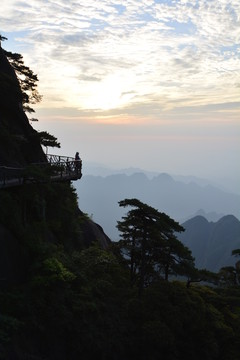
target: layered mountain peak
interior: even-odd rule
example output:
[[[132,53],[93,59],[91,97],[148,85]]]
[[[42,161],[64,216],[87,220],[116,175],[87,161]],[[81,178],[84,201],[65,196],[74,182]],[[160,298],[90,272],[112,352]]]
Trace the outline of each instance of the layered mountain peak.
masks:
[[[236,259],[231,254],[233,250],[240,247],[240,222],[233,214],[224,216],[216,222],[209,222],[202,216],[197,216],[181,224],[185,228],[185,232],[180,234],[178,237],[192,252],[195,259],[196,266],[199,268],[205,268],[212,271],[218,272],[222,266],[235,265]]]

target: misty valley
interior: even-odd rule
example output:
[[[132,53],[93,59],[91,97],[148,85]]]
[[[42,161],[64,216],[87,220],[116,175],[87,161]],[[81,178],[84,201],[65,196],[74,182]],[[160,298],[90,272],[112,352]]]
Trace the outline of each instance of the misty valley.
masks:
[[[137,198],[161,211],[163,211],[182,224],[186,231],[178,235],[180,240],[192,250],[198,266],[205,267],[210,270],[218,271],[222,266],[232,265],[234,260],[231,256],[231,251],[239,246],[240,226],[239,218],[240,200],[240,196],[235,194],[224,191],[215,186],[206,184],[200,185],[196,182],[185,183],[181,181],[177,181],[167,174],[163,174],[155,175],[150,178],[143,173],[135,173],[127,175],[123,173],[105,176],[89,175],[85,175],[80,182],[74,184],[77,190],[79,207],[85,212],[95,221],[100,224],[109,237],[114,241],[119,240],[119,233],[116,227],[118,220],[123,216],[125,211],[117,205],[119,200],[126,198]]]

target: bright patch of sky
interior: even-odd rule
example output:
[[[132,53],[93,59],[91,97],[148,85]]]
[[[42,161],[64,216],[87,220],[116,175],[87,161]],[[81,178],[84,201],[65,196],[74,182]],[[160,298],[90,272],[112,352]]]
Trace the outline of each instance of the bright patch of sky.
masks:
[[[8,50],[22,53],[25,61],[39,76],[39,89],[43,96],[43,101],[37,107],[37,115],[49,121],[55,116],[62,119],[58,123],[69,122],[71,118],[81,128],[87,124],[99,125],[112,130],[96,140],[97,146],[102,146],[122,125],[127,131],[132,125],[136,132],[139,127],[146,130],[146,147],[153,139],[152,134],[164,134],[171,149],[179,133],[179,142],[185,147],[181,161],[186,164],[184,171],[188,171],[188,163],[195,163],[185,154],[195,154],[191,136],[200,134],[217,138],[220,152],[222,144],[231,142],[236,144],[239,140],[240,81],[240,0],[154,0],[90,0],[86,1],[44,0],[1,0],[0,33],[9,39],[2,45]],[[238,159],[235,153],[237,144],[226,157],[226,161],[232,158],[233,166],[227,165],[228,171],[239,175]],[[142,152],[143,130],[134,159]],[[149,160],[141,165],[140,159],[138,164],[128,164],[143,166],[148,165],[154,168],[156,164]],[[127,151],[122,150],[122,161],[129,162]],[[213,164],[217,157],[215,150],[209,158]],[[110,157],[117,158],[113,150],[108,152]],[[156,140],[155,152],[161,149]],[[152,143],[149,147],[149,158],[151,154]],[[127,139],[122,132],[122,142]],[[221,134],[214,129],[222,129]],[[199,170],[199,165],[191,170]],[[217,172],[221,173],[221,164]],[[69,116],[65,113],[69,108]],[[168,158],[168,162],[176,163]],[[226,132],[228,126],[231,130]]]

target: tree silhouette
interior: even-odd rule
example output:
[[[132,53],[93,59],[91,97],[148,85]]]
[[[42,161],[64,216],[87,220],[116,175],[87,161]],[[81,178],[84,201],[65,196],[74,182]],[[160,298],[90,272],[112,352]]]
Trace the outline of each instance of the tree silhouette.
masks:
[[[227,285],[231,285],[235,286],[240,285],[240,260],[238,260],[235,264],[235,266],[230,266],[222,267],[220,270],[219,274],[223,283]],[[236,249],[232,251],[232,255],[238,257],[240,256],[240,249]]]
[[[181,275],[185,275],[189,267],[194,265],[190,250],[181,243],[176,237],[176,232],[184,231],[184,228],[164,213],[162,213],[150,206],[141,202],[137,199],[126,199],[118,203],[122,207],[127,207],[129,206],[133,208],[124,216],[122,221],[118,221],[117,227],[121,234],[122,240],[119,241],[119,246],[123,255],[127,262],[130,269],[130,277],[131,285],[137,284],[139,291],[139,295],[141,295],[143,288],[156,279],[163,278],[167,281],[170,274]]]
[[[38,78],[36,74],[34,74],[32,70],[24,64],[23,57],[21,54],[11,52],[4,50],[4,52],[10,63],[14,69],[17,76],[22,93],[22,102],[23,110],[30,113],[35,112],[34,109],[29,106],[31,104],[35,104],[41,101],[42,97],[37,90],[37,86]]]
[[[57,138],[46,131],[40,131],[42,132],[38,132],[39,138],[40,136],[40,141],[41,145],[45,146],[47,149],[50,145],[50,147],[55,147],[60,148],[60,144],[61,143],[57,142]]]
[[[24,111],[31,113],[35,110],[29,105],[35,104],[41,101],[42,97],[39,93],[37,89],[37,85],[38,79],[37,75],[27,66],[24,63],[22,54],[14,53],[10,52],[3,49],[3,51],[9,62],[15,71],[19,84],[21,91],[21,101]],[[0,35],[0,42],[8,39]]]
[[[8,40],[7,39],[7,38],[3,36],[0,35],[0,41]]]

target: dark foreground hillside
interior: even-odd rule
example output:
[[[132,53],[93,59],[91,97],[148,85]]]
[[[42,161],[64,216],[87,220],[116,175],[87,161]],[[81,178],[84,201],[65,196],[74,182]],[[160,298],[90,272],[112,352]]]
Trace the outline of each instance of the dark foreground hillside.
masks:
[[[33,359],[42,360],[91,359],[112,360],[133,359],[172,360],[179,359],[200,360],[204,359],[233,360],[239,359],[240,340],[240,285],[228,287],[214,288],[191,285],[188,289],[185,282],[169,282],[160,278],[146,285],[140,298],[137,287],[130,285],[129,272],[124,260],[115,249],[114,244],[109,243],[101,230],[95,225],[93,232],[88,219],[78,209],[76,195],[68,184],[34,184],[26,188],[0,191],[0,343],[0,359],[13,360]],[[41,199],[46,200],[44,209]]]
[[[179,359],[200,360],[204,359],[233,360],[239,359],[240,339],[239,333],[240,327],[239,306],[240,288],[227,289],[214,289],[198,286],[187,289],[184,283],[169,283],[161,280],[145,289],[141,298],[137,296],[137,291],[129,286],[128,275],[124,268],[110,251],[103,250],[96,246],[92,246],[87,249],[70,253],[49,245],[36,243],[34,250],[34,255],[29,265],[31,272],[20,282],[1,290],[0,297],[1,314],[0,331],[0,359],[36,359],[40,360],[93,359],[111,360],[134,359],[163,359],[172,360]]]

